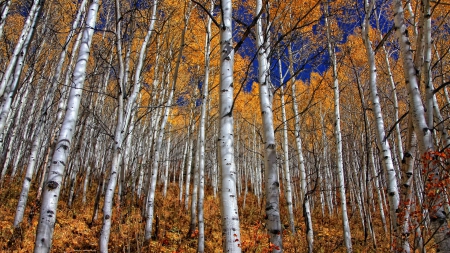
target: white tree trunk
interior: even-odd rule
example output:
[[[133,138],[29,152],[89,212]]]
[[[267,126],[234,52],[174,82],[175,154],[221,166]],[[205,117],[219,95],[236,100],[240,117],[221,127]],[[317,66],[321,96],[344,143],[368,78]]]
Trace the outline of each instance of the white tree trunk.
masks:
[[[424,154],[429,151],[433,151],[432,134],[432,126],[428,125],[425,115],[425,110],[423,106],[419,89],[418,79],[416,75],[416,67],[413,62],[412,51],[404,22],[404,12],[401,0],[395,0],[393,4],[395,16],[394,18],[397,37],[399,41],[401,52],[401,57],[403,62],[404,74],[407,84],[410,102],[410,112],[413,118],[413,122],[414,128],[417,138],[420,154]],[[447,225],[447,220],[444,208],[441,206],[437,208],[430,208],[429,213],[430,221],[434,240],[438,247],[438,252],[446,252],[450,251],[450,230]],[[428,179],[431,183],[439,181],[439,172],[436,166],[430,164],[430,172],[432,176]],[[438,189],[430,189],[436,194],[436,198],[432,204],[438,206],[444,202],[443,192]]]
[[[184,28],[181,35],[180,42],[180,46],[176,63],[172,84],[169,88],[170,90],[167,101],[163,116],[156,138],[154,150],[154,154],[152,166],[151,181],[150,187],[147,199],[147,213],[145,231],[145,240],[150,240],[152,232],[152,225],[154,213],[154,203],[156,187],[157,175],[159,167],[160,151],[165,131],[165,127],[169,116],[175,89],[178,77],[179,69],[181,61],[183,55],[183,51],[185,44],[185,37],[191,12],[191,1],[189,5],[185,11],[184,22]],[[169,64],[169,72],[170,74],[171,68]],[[167,76],[167,83],[169,83],[169,79]]]
[[[184,209],[188,211],[190,196],[190,188],[191,174],[192,162],[194,150],[194,132],[195,128],[193,110],[191,107],[190,112],[190,123],[189,127],[190,131],[188,135],[189,144],[188,148],[186,168],[186,173],[185,192]]]
[[[220,60],[220,64],[219,113],[219,136],[218,140],[219,152],[219,161],[221,172],[221,204],[222,224],[223,246],[223,251],[232,253],[241,252],[241,242],[238,209],[236,193],[236,188],[237,174],[235,167],[233,125],[233,90],[234,56],[233,40],[232,35],[233,31],[232,22],[232,0],[222,0],[221,4],[222,20],[220,32],[220,49],[221,55]]]
[[[313,246],[314,236],[313,232],[311,212],[310,203],[310,197],[307,193],[307,182],[303,152],[301,137],[301,133],[300,124],[301,124],[297,101],[297,95],[296,90],[295,79],[296,78],[292,77],[291,85],[292,93],[292,104],[295,121],[294,123],[295,127],[295,137],[297,152],[297,156],[300,175],[301,185],[301,198],[303,201],[302,205],[303,209],[303,214],[305,222],[306,228],[306,236],[308,247],[308,252],[313,252]],[[288,49],[289,59],[289,66],[290,74],[294,75],[293,63],[294,65],[292,49],[289,45]]]
[[[126,90],[127,79],[126,70],[122,57],[121,22],[120,4],[119,0],[116,0],[116,13],[118,21],[116,31],[116,39],[120,69],[119,78],[119,90],[118,99],[119,105],[118,109],[117,123],[114,138],[114,150],[112,162],[112,167],[108,184],[107,190],[105,194],[105,198],[103,210],[103,226],[99,242],[100,252],[108,252],[108,246],[111,224],[113,199],[118,177],[120,163],[122,155],[122,148],[124,136],[128,131],[128,123],[130,120],[140,88],[141,82],[141,72],[146,55],[147,47],[150,41],[152,35],[156,17],[157,0],[153,0],[152,18],[149,25],[146,36],[141,46],[139,57],[137,63],[132,93],[129,95],[126,106],[124,104],[124,98]],[[129,62],[129,57],[125,59]]]
[[[348,253],[352,252],[352,247],[350,227],[348,218],[347,211],[345,184],[343,162],[342,141],[340,125],[340,102],[339,98],[340,94],[338,77],[337,70],[337,62],[335,52],[334,44],[331,37],[331,26],[328,20],[328,11],[329,6],[327,2],[324,8],[325,12],[325,23],[327,32],[328,46],[328,51],[330,59],[332,65],[333,77],[334,103],[335,125],[335,132],[337,160],[336,163],[337,167],[338,181],[339,185],[338,186],[340,193],[341,205],[344,243],[346,247]]]
[[[14,227],[18,227],[22,221],[32,177],[34,173],[36,164],[37,157],[40,146],[40,142],[42,138],[42,133],[41,128],[45,125],[50,104],[53,100],[55,91],[57,87],[60,75],[62,71],[62,66],[66,57],[67,50],[67,46],[71,39],[73,35],[75,28],[78,27],[81,16],[84,11],[85,6],[87,1],[83,0],[77,13],[77,17],[73,23],[71,31],[67,37],[65,46],[59,57],[59,61],[54,75],[52,78],[52,83],[51,87],[47,93],[47,95],[41,110],[39,119],[37,124],[36,124],[32,140],[32,144],[29,161],[27,166],[26,175],[23,184],[21,196],[19,200],[14,223]],[[40,48],[44,47],[42,45]]]
[[[165,165],[164,178],[163,195],[165,199],[167,192],[169,172],[169,168],[171,156],[170,157],[171,139],[171,135],[169,135],[168,138],[165,157]],[[170,132],[170,124],[169,127],[168,132]]]
[[[198,145],[199,155],[198,153],[199,159],[198,170],[199,174],[198,197],[198,222],[199,232],[197,252],[202,253],[205,251],[205,247],[204,242],[205,242],[204,217],[204,199],[205,191],[204,193],[205,177],[205,153],[206,139],[205,135],[206,127],[206,122],[208,114],[207,110],[207,106],[209,91],[210,54],[211,48],[210,41],[211,43],[211,18],[208,18],[206,29],[205,48],[204,57],[205,55],[205,74],[203,82],[202,91],[202,98],[201,113],[199,127],[199,141]],[[214,1],[210,1],[210,12],[212,12],[214,5]]]
[[[384,122],[380,104],[380,100],[377,89],[377,71],[375,61],[375,54],[372,48],[372,43],[369,38],[370,22],[370,18],[375,2],[371,0],[365,0],[365,16],[362,28],[362,38],[364,43],[369,64],[369,82],[373,113],[375,117],[375,127],[377,144],[383,158],[382,161],[388,177],[388,190],[387,188],[389,199],[391,223],[395,235],[397,231],[397,222],[396,215],[399,204],[399,197],[396,174],[394,166],[389,143],[385,133]]]
[[[34,30],[37,24],[37,21],[40,15],[39,14],[43,4],[44,0],[34,0],[28,16],[26,20],[20,36],[15,47],[13,54],[12,54],[8,65],[2,77],[0,85],[0,97],[2,97],[7,86],[10,81],[11,75],[12,75],[16,65],[16,63],[24,46],[25,48],[30,41],[26,42],[27,40],[28,34]]]
[[[86,75],[86,68],[89,56],[90,49],[96,21],[99,4],[99,0],[93,0],[90,6],[83,34],[82,43],[73,76],[73,82],[69,97],[67,110],[59,136],[56,148],[55,148],[45,189],[43,195],[39,221],[36,234],[36,242],[34,252],[37,253],[50,251],[56,218],[57,204],[61,188],[61,184],[68,158],[72,139],[78,116],[84,82]]]
[[[3,28],[5,24],[6,20],[9,10],[11,2],[11,0],[6,0],[3,4],[2,6],[0,20],[0,40],[2,40],[3,36]]]
[[[284,188],[287,205],[289,216],[289,221],[291,233],[295,235],[295,225],[293,209],[291,180],[290,176],[288,142],[288,123],[286,115],[285,102],[285,87],[281,85],[281,95],[280,93],[281,99],[282,118],[283,126],[283,143],[284,159],[283,163],[284,175]],[[281,58],[279,59],[280,83],[283,83],[284,78],[282,72]],[[295,97],[296,93],[293,93],[292,97]],[[247,183],[245,188],[247,193]]]
[[[263,27],[261,16],[256,23],[256,44],[258,52],[258,78],[259,86],[260,108],[262,116],[264,153],[265,179],[266,211],[267,227],[270,237],[270,242],[274,245],[273,252],[282,252],[282,246],[281,227],[279,203],[279,186],[276,153],[276,145],[273,124],[273,118],[272,105],[273,95],[270,78],[269,54],[268,31]],[[262,0],[256,0],[256,15],[262,10]]]

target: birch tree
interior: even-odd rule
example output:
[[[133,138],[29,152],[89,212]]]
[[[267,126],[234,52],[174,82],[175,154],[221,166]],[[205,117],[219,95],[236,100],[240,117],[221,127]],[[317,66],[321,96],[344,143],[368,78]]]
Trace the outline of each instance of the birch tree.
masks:
[[[52,79],[52,83],[51,87],[48,92],[42,107],[42,111],[40,112],[40,116],[34,132],[33,134],[31,150],[27,167],[25,179],[24,179],[23,183],[21,196],[19,200],[15,218],[14,225],[16,228],[22,221],[23,217],[30,187],[32,176],[33,176],[37,160],[38,151],[40,147],[40,142],[42,138],[43,131],[41,131],[47,119],[47,112],[49,109],[50,104],[54,98],[54,94],[58,84],[62,70],[62,67],[66,58],[66,54],[68,49],[68,44],[73,36],[74,33],[80,22],[81,17],[84,12],[85,6],[88,0],[83,0],[78,10],[77,15],[73,23],[72,29],[69,33],[66,39],[66,43],[59,57],[58,64],[56,70]]]
[[[336,160],[339,188],[341,207],[342,217],[343,231],[343,235],[344,243],[346,247],[348,253],[352,252],[352,247],[350,227],[347,212],[345,184],[343,165],[342,136],[341,138],[340,107],[340,96],[339,83],[337,69],[337,63],[334,45],[332,38],[330,21],[328,20],[329,16],[329,3],[328,0],[324,6],[325,22],[327,39],[327,43],[328,53],[330,58],[333,77],[334,103],[335,128],[336,150]]]
[[[172,82],[167,81],[167,83],[172,83],[169,87],[169,92],[166,104],[160,123],[158,130],[156,131],[154,149],[154,154],[152,166],[150,188],[148,189],[147,206],[146,222],[145,231],[145,240],[148,241],[151,239],[152,227],[154,212],[154,204],[156,185],[157,178],[159,167],[160,152],[167,122],[170,112],[175,90],[178,77],[181,60],[183,55],[183,51],[185,44],[185,36],[188,26],[190,16],[191,12],[191,2],[186,6],[185,4],[184,20],[184,28],[183,28],[180,40],[180,46],[176,63],[174,70],[174,74]],[[170,63],[168,67],[170,73],[171,68]]]
[[[205,132],[207,116],[207,106],[209,91],[209,76],[210,68],[211,34],[211,19],[209,16],[206,27],[205,46],[204,58],[205,56],[205,71],[202,89],[202,96],[201,113],[199,125],[199,143],[198,147],[199,153],[199,168],[198,203],[198,218],[199,234],[197,251],[201,253],[205,251],[205,235],[204,212],[204,199],[205,191],[204,193],[205,183],[205,149],[206,143]],[[214,1],[210,0],[210,12],[212,12],[214,5]]]
[[[263,131],[263,143],[265,152],[264,155],[265,177],[266,211],[267,227],[270,237],[270,242],[274,245],[273,252],[282,252],[281,222],[280,219],[279,194],[279,187],[276,152],[276,145],[273,124],[273,117],[272,106],[273,96],[270,79],[269,52],[268,32],[267,28],[263,28],[262,17],[257,20],[256,29],[256,44],[258,51],[258,75],[260,102],[260,108],[262,117]],[[256,0],[256,15],[261,11],[263,3],[262,0]]]
[[[39,13],[44,4],[44,0],[34,0],[25,23],[18,41],[17,42],[14,51],[11,55],[10,60],[4,73],[3,74],[0,85],[0,97],[2,97],[8,84],[9,84],[11,76],[12,75],[16,65],[16,63],[24,46],[25,48],[30,41],[26,43],[29,32],[30,34],[35,28],[39,17]]]
[[[114,151],[111,172],[107,189],[105,196],[105,200],[103,210],[103,226],[99,241],[100,248],[100,252],[108,252],[108,245],[111,225],[112,211],[112,203],[117,181],[119,170],[120,161],[122,156],[122,147],[124,139],[124,135],[128,132],[129,123],[141,85],[141,73],[146,56],[148,44],[150,43],[152,36],[156,20],[157,5],[158,1],[154,0],[152,8],[152,15],[145,38],[141,46],[135,72],[134,81],[132,92],[128,98],[126,106],[124,104],[124,99],[126,88],[125,68],[122,57],[121,20],[122,20],[119,0],[116,0],[116,13],[118,21],[116,30],[117,48],[118,56],[120,64],[119,83],[119,92],[118,97],[119,103],[116,128],[114,138]]]
[[[417,138],[419,151],[422,155],[434,149],[432,141],[432,126],[429,126],[426,119],[425,109],[422,102],[419,87],[419,80],[416,74],[416,69],[413,60],[411,45],[404,21],[404,14],[402,2],[398,0],[393,1],[395,29],[397,38],[399,42],[404,71],[404,76],[410,101],[410,112],[413,118],[413,125]],[[442,204],[444,200],[443,192],[436,188],[429,190],[435,193],[436,198],[433,202],[434,207],[429,207],[429,215],[433,238],[438,247],[438,251],[443,252],[449,251],[450,247],[450,241],[449,237],[450,231],[447,225],[447,218]],[[439,172],[436,166],[432,166],[430,173],[430,178],[427,179],[430,184],[439,180]]]
[[[369,65],[369,85],[373,111],[375,118],[375,126],[377,143],[378,147],[382,154],[383,160],[383,164],[388,176],[388,192],[390,208],[390,213],[392,228],[395,234],[397,230],[397,225],[396,214],[399,204],[399,196],[396,175],[393,163],[389,142],[385,133],[383,115],[381,109],[380,101],[377,89],[377,70],[375,60],[375,54],[372,47],[372,43],[369,37],[370,23],[371,14],[375,6],[375,1],[369,0],[364,0],[365,11],[365,15],[362,27],[362,37],[365,47]]]
[[[234,139],[233,132],[234,128],[233,119],[233,91],[234,59],[232,15],[232,0],[222,0],[220,5],[222,17],[221,16],[220,33],[220,78],[219,101],[219,137],[218,141],[219,153],[219,164],[222,172],[221,181],[221,206],[222,222],[223,252],[241,252],[241,242],[236,188],[237,176],[234,153]]]
[[[6,20],[9,10],[11,4],[11,0],[6,0],[1,4],[1,8],[0,25],[0,40],[2,39],[3,35],[3,30]]]
[[[295,81],[295,77],[292,77],[291,81],[292,97],[292,107],[294,115],[295,138],[297,153],[298,164],[300,176],[301,184],[301,194],[303,202],[302,206],[303,208],[303,212],[306,228],[306,237],[308,245],[308,251],[311,252],[313,251],[313,244],[314,238],[310,205],[310,197],[307,193],[307,181],[305,167],[305,163],[303,155],[300,124],[301,124],[300,118],[300,114],[298,109],[297,96],[297,91]],[[294,75],[294,62],[292,49],[290,44],[288,48],[289,66],[290,75]]]
[[[51,248],[54,228],[56,220],[57,205],[61,188],[61,184],[67,162],[76,123],[78,115],[86,72],[86,67],[88,62],[91,44],[96,22],[99,4],[99,0],[93,0],[90,5],[86,20],[86,26],[83,32],[82,43],[73,75],[73,81],[70,92],[67,109],[54,153],[52,157],[52,161],[49,172],[45,188],[43,192],[41,208],[36,235],[35,253],[45,252],[49,252]]]

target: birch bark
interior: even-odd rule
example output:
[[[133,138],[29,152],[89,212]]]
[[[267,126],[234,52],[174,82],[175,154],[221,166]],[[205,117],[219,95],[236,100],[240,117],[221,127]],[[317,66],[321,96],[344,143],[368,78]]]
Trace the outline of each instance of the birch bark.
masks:
[[[27,40],[28,34],[34,30],[37,24],[37,21],[39,17],[39,13],[42,8],[44,4],[44,0],[34,0],[28,16],[26,20],[20,36],[15,47],[13,54],[12,54],[8,65],[2,77],[0,85],[0,97],[2,97],[7,86],[10,81],[11,76],[14,70],[18,59],[23,48],[27,46]]]
[[[283,143],[284,159],[283,163],[284,175],[284,187],[289,216],[289,222],[292,235],[295,234],[295,225],[293,209],[292,196],[291,178],[290,176],[288,142],[288,123],[286,115],[285,102],[285,87],[281,86],[281,95],[280,93],[281,99],[282,116],[283,126]],[[281,58],[279,59],[280,83],[284,83],[284,78],[282,72]],[[297,95],[293,92],[292,96],[294,97]],[[247,183],[245,189],[247,194]]]
[[[410,113],[413,118],[413,122],[414,130],[416,134],[418,143],[419,151],[422,155],[429,151],[433,151],[432,134],[432,126],[428,126],[424,107],[422,103],[419,87],[418,79],[416,75],[416,67],[413,62],[412,51],[405,24],[404,23],[404,14],[402,1],[397,0],[393,1],[395,28],[397,37],[399,41],[404,71],[404,76],[407,83],[407,87],[410,101]],[[444,200],[443,192],[436,189],[429,189],[435,193],[437,197],[433,203],[434,207],[430,207],[429,214],[434,241],[438,246],[438,252],[446,252],[450,251],[450,230],[447,225],[447,220],[444,208],[439,204],[443,204]],[[431,165],[430,177],[427,184],[439,181],[439,172],[435,166]]]
[[[375,118],[376,128],[375,126],[377,143],[383,159],[383,164],[388,176],[388,192],[390,207],[390,213],[392,228],[395,234],[397,231],[397,222],[396,215],[399,204],[399,196],[396,175],[389,143],[385,133],[383,115],[381,109],[380,101],[377,89],[377,71],[375,61],[375,56],[369,36],[371,14],[375,6],[375,2],[371,0],[365,0],[365,16],[362,28],[362,38],[364,43],[369,64],[369,80],[370,92],[372,103],[372,107]]]
[[[181,61],[183,55],[183,51],[185,44],[185,36],[188,26],[190,16],[191,12],[191,2],[190,2],[185,11],[184,22],[184,27],[182,31],[179,51],[174,71],[173,81],[169,89],[170,89],[166,105],[164,112],[156,138],[154,150],[154,154],[152,166],[151,179],[149,191],[146,205],[147,209],[145,232],[145,240],[150,240],[152,232],[152,225],[154,213],[154,203],[156,186],[157,176],[159,168],[160,151],[165,131],[166,124],[169,116],[178,77],[179,69]],[[171,69],[169,64],[169,73]]]
[[[240,244],[241,244],[239,220],[236,190],[237,173],[235,167],[233,125],[233,76],[234,58],[232,18],[232,0],[222,0],[221,3],[222,20],[220,30],[220,65],[219,126],[219,136],[218,140],[219,152],[219,162],[222,173],[221,182],[221,206],[222,222],[223,252],[241,252]]]
[[[257,20],[256,29],[256,42],[258,58],[258,79],[259,85],[260,107],[263,125],[263,143],[265,152],[264,155],[265,177],[266,211],[267,229],[270,236],[270,242],[274,245],[273,252],[282,252],[282,246],[281,227],[279,203],[279,186],[276,153],[276,145],[273,124],[273,116],[272,107],[273,93],[271,89],[270,72],[269,60],[268,59],[269,55],[268,30],[263,28],[262,17]],[[263,7],[262,0],[256,0],[256,15],[260,12]]]
[[[329,4],[327,0],[324,10],[325,10],[325,21],[327,37],[328,42],[327,45],[333,72],[334,105],[335,123],[335,131],[337,159],[336,163],[337,167],[338,179],[341,203],[344,242],[348,253],[352,252],[352,247],[350,227],[347,212],[346,196],[345,185],[343,162],[342,141],[340,125],[340,97],[339,83],[337,71],[337,62],[335,52],[334,44],[331,37],[331,26],[328,20],[329,12]]]
[[[120,68],[119,79],[119,88],[120,90],[118,99],[119,103],[117,121],[114,140],[114,149],[111,172],[107,190],[105,196],[105,200],[103,210],[103,226],[99,241],[100,252],[108,252],[108,245],[111,225],[112,211],[112,204],[118,176],[120,162],[122,155],[122,149],[124,134],[128,132],[128,123],[130,120],[141,85],[141,72],[146,55],[148,45],[152,36],[156,19],[157,6],[158,0],[153,0],[152,17],[145,37],[140,49],[139,57],[136,66],[134,81],[132,92],[129,96],[125,108],[124,100],[126,89],[126,76],[124,63],[122,59],[122,51],[121,46],[122,42],[121,37],[121,21],[120,4],[119,0],[116,0],[117,21],[119,20],[116,30],[117,49],[118,49]]]
[[[303,214],[305,222],[306,228],[306,236],[308,247],[308,251],[311,252],[313,251],[313,246],[314,236],[313,232],[311,212],[310,203],[310,197],[307,193],[307,181],[305,168],[305,164],[303,155],[300,124],[301,124],[300,117],[298,109],[297,96],[296,91],[295,78],[292,78],[291,84],[292,94],[292,108],[293,108],[295,123],[294,121],[295,129],[295,137],[297,152],[297,156],[300,175],[301,183],[301,198],[303,201],[302,205],[303,209]],[[292,50],[291,46],[288,47],[289,61],[289,70],[291,75],[294,75],[294,62]]]
[[[204,214],[203,210],[204,206],[204,190],[205,180],[204,176],[205,172],[205,145],[206,147],[205,138],[205,128],[207,117],[207,107],[209,88],[210,55],[211,47],[210,43],[211,39],[211,18],[208,19],[206,27],[205,50],[204,54],[205,60],[205,74],[203,82],[202,92],[202,96],[201,115],[199,126],[199,143],[198,147],[199,151],[199,170],[198,201],[198,222],[199,232],[197,252],[202,253],[205,251],[205,247],[204,242],[205,242],[204,219]],[[210,12],[212,12],[214,5],[214,1],[210,1]]]
[[[9,10],[11,4],[11,0],[6,0],[3,4],[1,9],[0,24],[0,40],[2,40],[3,34],[3,28],[6,21],[6,20]]]
[[[56,220],[57,204],[61,188],[61,184],[68,158],[72,139],[78,116],[84,82],[86,75],[86,68],[89,57],[90,48],[96,22],[99,4],[99,0],[93,0],[90,6],[86,21],[86,26],[83,32],[82,44],[80,49],[78,58],[73,75],[73,83],[70,92],[67,109],[54,153],[52,157],[52,161],[45,190],[43,192],[40,216],[36,234],[36,241],[34,253],[45,252],[49,252],[52,244],[53,232]]]

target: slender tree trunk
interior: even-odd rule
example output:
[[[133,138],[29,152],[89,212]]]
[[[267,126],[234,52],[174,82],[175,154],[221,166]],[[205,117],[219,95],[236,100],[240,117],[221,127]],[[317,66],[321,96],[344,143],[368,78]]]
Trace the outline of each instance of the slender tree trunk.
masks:
[[[15,47],[13,54],[11,55],[9,63],[2,77],[0,85],[0,97],[2,97],[4,93],[7,86],[11,80],[10,79],[13,72],[16,67],[16,63],[24,47],[27,47],[31,40],[32,39],[28,40],[29,33],[31,33],[35,30],[40,13],[44,4],[44,0],[34,0],[25,23],[18,41]]]
[[[193,109],[191,107],[190,112],[190,120],[189,127],[190,131],[188,135],[189,144],[188,148],[187,159],[188,159],[186,165],[186,172],[185,193],[185,199],[184,206],[185,210],[188,210],[190,197],[190,187],[192,163],[193,156],[194,150],[194,132],[195,128],[194,119]]]
[[[258,53],[258,79],[259,85],[260,107],[263,125],[263,141],[265,153],[264,152],[265,179],[266,211],[267,229],[270,236],[270,242],[274,245],[273,252],[282,252],[282,246],[281,227],[279,201],[279,186],[276,153],[276,145],[273,124],[273,114],[272,109],[273,93],[271,85],[269,69],[270,69],[268,58],[269,56],[268,30],[263,28],[262,17],[257,20],[256,29],[257,44]],[[256,5],[256,16],[263,9],[262,0],[257,0]]]
[[[372,43],[369,38],[370,22],[370,16],[374,7],[375,2],[371,0],[365,0],[365,18],[363,23],[362,36],[366,51],[369,64],[369,82],[372,107],[375,118],[376,128],[375,126],[376,134],[377,144],[383,158],[383,164],[388,176],[388,190],[387,188],[389,199],[391,223],[394,234],[397,234],[397,222],[396,215],[399,204],[399,196],[396,175],[392,157],[389,143],[385,133],[383,115],[381,109],[380,101],[377,89],[377,71],[375,61],[375,54],[372,48]]]
[[[305,163],[303,155],[303,150],[302,145],[300,124],[301,124],[297,101],[296,87],[295,82],[295,78],[292,78],[291,86],[292,92],[292,102],[293,110],[295,121],[294,123],[295,127],[295,136],[297,152],[297,156],[300,175],[301,185],[301,197],[303,201],[302,205],[304,218],[306,227],[306,238],[308,246],[308,252],[313,252],[313,246],[314,236],[313,232],[311,212],[310,203],[310,197],[307,193],[307,181],[305,167]],[[290,74],[294,76],[294,72],[292,48],[289,45],[288,49],[289,59],[289,64]]]
[[[117,122],[114,140],[114,150],[112,162],[112,167],[110,177],[108,184],[108,189],[105,194],[105,200],[103,210],[103,226],[99,241],[100,252],[108,252],[108,246],[111,224],[113,199],[118,177],[120,163],[122,155],[122,149],[124,134],[128,132],[128,123],[130,120],[140,88],[141,82],[141,72],[146,55],[147,47],[150,41],[154,29],[157,6],[157,0],[153,0],[152,18],[149,25],[146,36],[141,46],[139,57],[137,63],[132,93],[127,98],[127,104],[124,106],[124,100],[126,89],[127,77],[126,73],[126,68],[122,59],[121,21],[120,4],[119,0],[116,0],[116,10],[118,23],[116,31],[117,47],[120,68],[119,79],[119,91],[118,98],[119,102]],[[129,56],[125,59],[129,62]]]
[[[156,187],[157,175],[159,167],[160,151],[164,135],[165,129],[166,124],[169,116],[178,77],[179,68],[183,54],[183,50],[185,45],[185,37],[191,12],[191,1],[186,8],[184,16],[184,28],[181,35],[180,44],[177,61],[175,66],[173,79],[168,98],[157,136],[156,137],[153,160],[151,178],[151,182],[147,199],[147,213],[145,231],[145,240],[148,241],[151,239],[153,216],[154,216],[154,203]],[[171,69],[169,65],[169,74]]]
[[[208,18],[206,27],[205,50],[204,54],[205,58],[205,74],[203,82],[202,91],[202,98],[201,113],[199,127],[199,141],[198,145],[199,155],[199,167],[198,172],[199,170],[198,201],[198,220],[199,234],[197,252],[202,253],[205,251],[205,239],[204,208],[204,199],[205,191],[204,193],[205,179],[205,154],[206,138],[205,136],[207,115],[208,115],[207,109],[207,105],[209,92],[209,74],[210,70],[211,32],[211,18]],[[210,12],[212,12],[214,5],[214,1],[210,1]]]
[[[61,188],[61,183],[67,161],[73,135],[78,115],[86,72],[86,68],[89,57],[90,48],[96,21],[99,3],[99,0],[93,0],[90,6],[86,22],[86,26],[83,32],[82,44],[79,53],[73,76],[73,82],[69,97],[67,110],[59,136],[56,148],[54,152],[45,190],[44,189],[39,221],[36,234],[36,238],[35,253],[44,252],[49,252],[51,248],[54,228],[56,220],[57,205]]]
[[[412,52],[404,21],[404,12],[401,0],[395,0],[393,4],[395,16],[394,18],[397,37],[399,41],[403,63],[405,80],[407,80],[407,87],[411,106],[410,113],[412,115],[414,128],[417,138],[420,154],[424,155],[427,152],[434,150],[432,139],[432,126],[429,126],[427,122],[424,106],[423,106],[419,89],[419,80],[416,75],[416,69],[413,62]],[[447,224],[447,219],[443,205],[444,200],[443,191],[436,187],[428,187],[428,186],[438,182],[440,178],[439,172],[437,166],[431,164],[429,173],[431,173],[429,178],[427,178],[426,188],[428,188],[426,194],[430,193],[436,196],[432,201],[434,206],[429,208],[429,215],[433,238],[438,247],[439,252],[450,252],[450,230]]]
[[[221,0],[221,6],[222,20],[220,32],[220,66],[219,111],[219,136],[218,140],[219,152],[219,162],[222,175],[221,178],[221,204],[222,224],[223,246],[223,251],[232,253],[241,252],[241,242],[238,209],[236,193],[236,189],[237,173],[235,169],[234,155],[233,116],[233,82],[234,52],[232,35],[233,31],[232,22],[232,0]]]
[[[335,131],[337,159],[336,163],[337,165],[337,170],[340,195],[343,229],[343,239],[348,253],[352,252],[352,247],[350,227],[347,212],[346,195],[343,162],[342,141],[340,125],[340,94],[338,77],[337,70],[337,62],[335,52],[334,44],[331,37],[331,26],[328,20],[329,4],[327,2],[324,8],[325,12],[325,23],[327,32],[328,46],[328,52],[331,59],[330,60],[332,65],[333,75],[334,104],[335,124]]]
[[[289,221],[291,232],[294,236],[296,234],[295,227],[294,215],[293,210],[292,196],[291,181],[289,164],[288,139],[288,123],[286,115],[285,102],[285,87],[281,86],[281,104],[282,110],[283,132],[283,143],[284,159],[283,163],[284,175],[284,185],[285,195],[289,216]],[[281,60],[279,58],[280,83],[283,83],[283,79],[282,70]],[[297,94],[293,93],[293,97]],[[246,186],[246,192],[247,190],[247,184]]]
[[[1,9],[0,24],[0,41],[2,40],[3,36],[3,30],[6,20],[9,10],[11,4],[11,0],[6,0],[3,4]]]
[[[165,163],[164,179],[163,192],[163,196],[166,197],[169,178],[169,168],[171,156],[170,157],[171,139],[171,135],[169,135],[167,143],[166,151],[165,158],[166,156]],[[171,128],[170,124],[169,127],[168,131],[170,134],[170,126]]]

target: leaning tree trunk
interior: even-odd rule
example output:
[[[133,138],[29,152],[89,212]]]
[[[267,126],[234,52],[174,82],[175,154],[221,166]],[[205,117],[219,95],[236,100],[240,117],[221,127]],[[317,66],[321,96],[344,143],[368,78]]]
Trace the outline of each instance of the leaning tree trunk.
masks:
[[[371,14],[374,7],[375,2],[371,0],[365,0],[365,17],[362,28],[362,37],[366,50],[369,66],[369,82],[373,113],[374,113],[377,144],[383,158],[383,164],[388,176],[387,188],[389,199],[391,223],[394,234],[397,234],[397,214],[396,214],[399,204],[399,196],[397,184],[396,174],[391,153],[390,146],[387,138],[385,132],[383,116],[381,109],[380,100],[377,89],[377,71],[375,61],[375,56],[369,36]]]
[[[43,0],[34,0],[28,16],[26,20],[20,36],[17,42],[13,53],[10,58],[7,68],[3,74],[2,79],[0,85],[0,97],[2,97],[6,88],[10,81],[11,75],[12,75],[16,65],[16,63],[24,46],[25,48],[30,41],[26,42],[27,40],[28,34],[35,30],[38,19],[40,15],[39,13],[43,6],[45,1]]]
[[[86,68],[89,58],[90,48],[95,27],[99,4],[99,0],[92,0],[86,20],[86,26],[83,32],[82,44],[80,49],[78,58],[73,75],[73,83],[70,91],[67,109],[57,143],[54,151],[46,185],[42,197],[42,201],[39,221],[36,234],[36,239],[34,253],[49,252],[51,248],[53,234],[56,218],[57,205],[61,188],[62,178],[63,178],[74,131],[78,115],[86,72]]]
[[[47,114],[51,102],[52,102],[59,80],[62,70],[62,66],[65,60],[68,47],[68,43],[69,43],[73,35],[74,31],[79,24],[80,19],[87,1],[83,0],[83,1],[80,5],[75,21],[73,22],[72,29],[68,36],[67,36],[65,45],[60,55],[57,67],[54,75],[52,78],[52,84],[48,92],[45,100],[42,107],[38,121],[33,134],[31,150],[25,178],[23,183],[21,196],[19,200],[14,223],[15,228],[16,226],[17,228],[22,221],[28,196],[30,186],[32,177],[33,176],[37,160],[37,157],[42,137],[42,129],[45,124],[48,117]]]
[[[9,10],[11,4],[11,0],[6,0],[6,2],[4,2],[1,10],[0,23],[0,41],[2,40],[3,34],[3,28],[5,24],[6,20]]]

